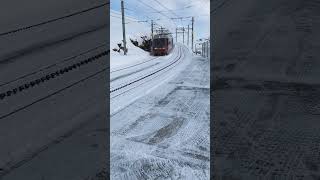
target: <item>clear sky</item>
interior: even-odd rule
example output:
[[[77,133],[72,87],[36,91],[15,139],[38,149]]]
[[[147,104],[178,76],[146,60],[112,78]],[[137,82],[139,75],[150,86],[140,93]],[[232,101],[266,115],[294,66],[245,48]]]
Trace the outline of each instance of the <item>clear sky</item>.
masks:
[[[156,20],[155,22],[160,25],[168,29],[173,33],[175,33],[175,28],[184,26],[185,28],[189,24],[191,29],[191,16],[195,18],[194,31],[195,39],[204,38],[209,38],[210,34],[210,0],[124,0],[125,10],[125,14],[134,17],[139,20],[144,21],[149,21],[147,23],[151,25],[151,19]],[[121,0],[111,0],[111,9],[116,11],[120,11]],[[178,17],[186,17],[188,18],[171,20],[170,18],[176,18]]]

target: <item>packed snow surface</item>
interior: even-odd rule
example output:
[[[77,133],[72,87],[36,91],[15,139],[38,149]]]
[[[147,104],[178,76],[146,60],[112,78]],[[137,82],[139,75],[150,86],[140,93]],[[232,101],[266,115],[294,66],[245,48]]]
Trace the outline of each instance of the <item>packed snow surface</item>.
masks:
[[[172,68],[172,72],[167,72],[167,74],[175,74],[173,78],[155,88],[150,92],[111,116],[111,162],[111,179],[140,179],[209,179],[210,157],[210,153],[209,102],[210,97],[209,86],[209,60],[204,58],[196,57],[192,59],[188,52],[182,50],[182,53],[187,55],[182,57],[182,64],[186,63],[182,70],[179,74],[173,73],[177,70]]]

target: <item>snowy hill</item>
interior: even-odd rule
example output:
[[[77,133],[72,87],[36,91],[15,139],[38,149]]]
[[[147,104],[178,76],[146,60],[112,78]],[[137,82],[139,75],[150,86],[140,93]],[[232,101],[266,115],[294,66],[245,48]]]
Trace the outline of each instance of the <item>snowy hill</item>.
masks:
[[[149,57],[149,53],[133,45],[130,39],[137,40],[140,44],[142,41],[141,36],[150,36],[150,27],[145,23],[141,22],[137,22],[138,20],[134,18],[126,16],[126,33],[127,47],[128,51],[127,56],[124,56],[122,51],[119,53],[111,50],[114,48],[118,48],[117,44],[122,43],[122,26],[121,13],[113,10],[110,10],[110,47],[111,51],[110,58],[110,63],[111,69],[118,68],[122,66],[131,64],[141,60]]]

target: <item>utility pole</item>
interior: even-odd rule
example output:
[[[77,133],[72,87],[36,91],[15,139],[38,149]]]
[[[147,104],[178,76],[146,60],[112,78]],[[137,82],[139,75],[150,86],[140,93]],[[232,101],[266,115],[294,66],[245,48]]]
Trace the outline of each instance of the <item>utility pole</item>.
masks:
[[[153,43],[153,20],[151,20],[151,41],[150,46],[152,49]]]
[[[210,55],[210,51],[209,44],[210,46],[210,41],[207,41],[207,57],[211,56]]]
[[[125,55],[127,54],[126,41],[125,25],[124,8],[124,2],[125,1],[121,0],[121,4],[122,18],[122,24],[123,36],[124,50],[124,55]]]
[[[204,45],[205,44],[201,43],[201,49],[202,47],[201,54],[203,58],[204,56]]]
[[[209,51],[209,41],[207,41],[206,44],[206,49],[207,47],[206,53],[206,57],[208,57]]]
[[[162,25],[159,29],[160,34],[163,34],[165,28],[162,27]]]
[[[195,44],[195,52],[197,55],[197,44]]]
[[[151,38],[153,41],[153,20],[151,20]]]
[[[190,48],[189,45],[189,23],[188,26],[188,34],[187,38],[188,36],[187,42],[188,48]]]
[[[207,57],[208,53],[208,45],[206,40],[205,45],[205,57]]]
[[[183,33],[183,44],[184,42],[184,36],[185,28],[183,27],[178,27],[180,28],[176,28],[176,43],[177,41],[178,34]]]
[[[183,45],[184,43],[184,36],[185,28],[183,27],[182,29],[183,33],[182,31],[183,35]]]
[[[194,35],[194,17],[192,17],[192,51],[193,49]]]
[[[206,43],[204,41],[203,45],[204,51],[204,58],[206,55]]]
[[[176,41],[177,43],[177,36],[178,32],[177,31],[178,31],[176,27]]]

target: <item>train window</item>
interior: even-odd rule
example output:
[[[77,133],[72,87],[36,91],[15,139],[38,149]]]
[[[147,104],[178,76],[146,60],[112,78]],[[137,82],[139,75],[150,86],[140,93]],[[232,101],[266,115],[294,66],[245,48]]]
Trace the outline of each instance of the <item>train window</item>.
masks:
[[[153,42],[153,47],[157,47],[155,48],[159,47],[157,48],[162,47],[163,47],[167,44],[165,44],[166,40],[165,42],[166,39],[164,38],[160,38],[158,39],[154,39]]]

